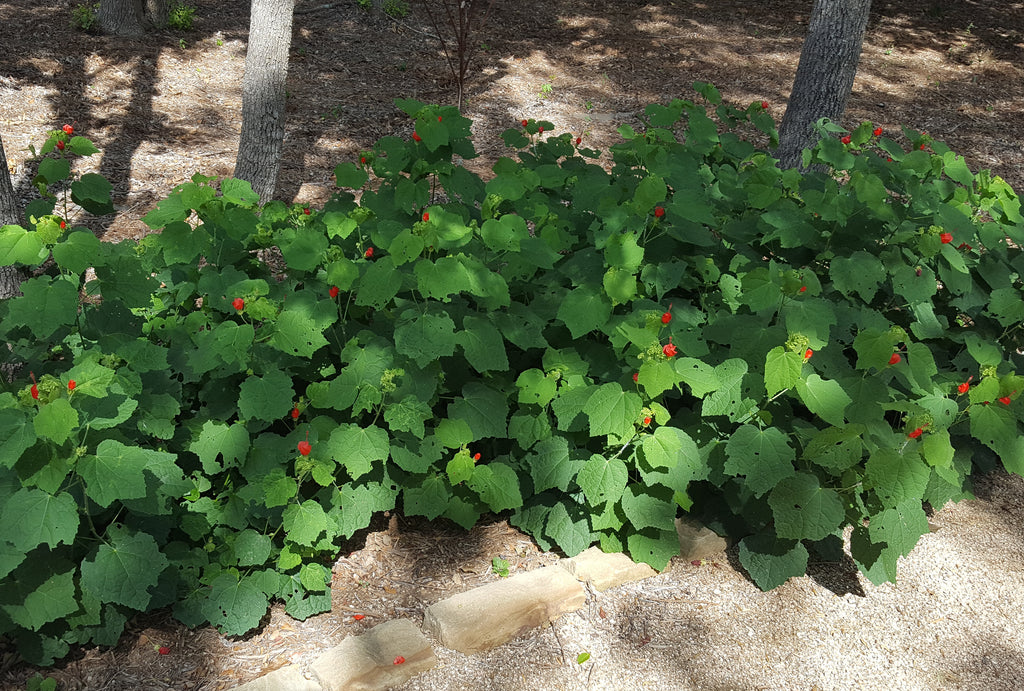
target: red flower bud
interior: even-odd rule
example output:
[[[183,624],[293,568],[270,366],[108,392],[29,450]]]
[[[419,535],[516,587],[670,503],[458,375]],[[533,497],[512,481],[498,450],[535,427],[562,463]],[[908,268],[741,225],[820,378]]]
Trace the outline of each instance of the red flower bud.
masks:
[[[311,446],[309,442],[304,440],[299,442],[297,446],[299,453],[304,456],[308,456],[311,451]]]
[[[162,646],[158,648],[158,653],[161,655],[168,655],[170,652],[170,648],[167,646]]]
[[[521,124],[524,128],[525,127],[528,125],[528,121],[525,119],[524,118],[521,122]]]
[[[477,452],[472,457],[474,461],[479,461],[481,458],[481,453]]]
[[[63,151],[65,148],[65,143],[61,140],[56,141],[56,146],[59,150]]]
[[[939,237],[942,244],[948,244],[952,242],[953,238],[952,234],[947,232],[942,232],[944,233],[940,233]]]
[[[360,158],[360,164],[366,164],[367,160],[365,156],[361,157]]]
[[[767,110],[769,107],[769,103],[766,101],[762,101],[761,104],[762,109]]]
[[[366,615],[360,614],[354,614],[352,618],[357,621],[360,621],[364,619]]]
[[[841,138],[841,142],[845,145],[849,145],[851,142],[851,137],[848,135]]]
[[[398,665],[402,664],[406,661],[404,657],[400,655],[395,657],[393,665]]]
[[[661,317],[661,322],[664,324],[668,324],[672,319],[671,308],[672,310],[672,303],[670,303],[669,310],[663,313]]]
[[[310,215],[311,213],[310,209],[307,207],[303,209],[304,214],[306,215]]]
[[[634,373],[632,376],[634,382],[638,382],[638,373]]]
[[[669,343],[662,347],[663,352],[666,357],[673,357],[677,354],[678,350],[676,346],[671,342],[671,338],[670,336]]]
[[[329,296],[333,299],[337,297],[339,293],[340,292],[338,287],[336,286],[332,286],[329,290]]]
[[[923,428],[919,427],[912,431],[908,433],[907,436],[912,439],[919,438],[923,432]]]
[[[539,126],[538,131],[539,134],[544,132],[544,127],[543,126]]]
[[[430,216],[428,212],[424,212],[422,216],[422,220],[425,222],[429,222]]]
[[[575,143],[578,147],[581,143],[581,137],[577,137],[575,141]]]
[[[235,298],[232,302],[232,306],[238,311],[242,311],[245,304],[243,299],[239,297],[240,298]]]
[[[652,418],[648,416],[645,416],[643,420],[643,424],[646,426],[650,425]]]
[[[808,348],[805,352],[804,355],[804,359],[806,360],[810,358],[813,354],[813,350]]]
[[[998,401],[1008,406],[1011,402],[1011,398],[1009,396],[999,397]]]
[[[923,142],[919,147],[919,150],[924,150],[926,146]]]
[[[442,121],[442,116],[439,115],[437,119],[439,123],[440,122]]]
[[[67,387],[69,392],[74,390],[77,386],[76,381],[72,379],[68,381]]]
[[[66,224],[64,220],[61,220],[59,224],[60,229],[62,230],[66,228]]]
[[[417,142],[421,142],[421,138],[415,131],[412,135],[412,139]]]
[[[957,386],[958,393],[963,394],[967,392],[970,387],[970,383],[973,379],[973,375],[968,378],[969,379]]]
[[[365,258],[370,259],[374,256],[374,248],[371,246],[365,250],[364,255]]]
[[[882,135],[881,134],[883,133],[883,129],[880,127],[876,127],[873,131],[873,135],[877,137]]]
[[[654,210],[654,214],[656,218],[661,218],[665,215],[665,211],[663,207],[659,206],[657,206]]]
[[[37,384],[33,383],[30,388],[30,392],[33,399],[38,400],[39,396]]]
[[[63,132],[69,136],[71,136],[72,135],[74,131],[73,127],[69,124],[65,124],[62,128]]]
[[[298,407],[299,406],[295,406],[291,412],[291,415],[292,419],[297,419],[300,415],[300,411]]]
[[[898,364],[902,359],[900,353],[893,353],[889,360],[889,364],[892,365]]]
[[[807,286],[802,286],[799,291],[801,293],[802,293],[806,292],[807,288]]]

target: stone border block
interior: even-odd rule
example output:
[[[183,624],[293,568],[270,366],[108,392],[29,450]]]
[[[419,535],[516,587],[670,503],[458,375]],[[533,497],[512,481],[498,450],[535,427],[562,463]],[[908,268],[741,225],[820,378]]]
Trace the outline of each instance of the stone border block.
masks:
[[[348,637],[340,644],[322,654],[312,665],[312,671],[326,691],[378,691],[398,686],[414,676],[436,666],[437,661],[430,643],[417,626],[407,619],[396,619],[378,625],[361,635]],[[404,657],[404,662],[394,663],[398,656]]]
[[[558,566],[547,566],[462,593],[443,600],[426,609],[423,626],[446,647],[468,654],[486,650],[501,644],[532,628],[536,628],[553,620],[565,613],[580,609],[586,601],[585,591],[578,581],[564,569]]]
[[[231,691],[323,691],[321,685],[315,680],[306,679],[300,667],[296,665],[287,665],[243,685],[236,687]]]
[[[601,591],[626,583],[644,579],[656,575],[656,571],[648,564],[635,562],[623,553],[606,553],[597,547],[592,547],[570,559],[557,562],[578,580],[590,583],[596,590]]]
[[[716,533],[705,526],[701,522],[689,517],[680,517],[675,520],[675,525],[680,545],[680,556],[687,561],[697,560],[721,553],[727,549],[729,543]]]

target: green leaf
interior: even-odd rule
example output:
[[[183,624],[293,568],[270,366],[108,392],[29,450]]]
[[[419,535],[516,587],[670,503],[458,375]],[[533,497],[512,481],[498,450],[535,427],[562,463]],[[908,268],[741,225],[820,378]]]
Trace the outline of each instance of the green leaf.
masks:
[[[379,427],[372,425],[364,427],[346,422],[336,427],[332,433],[327,444],[330,455],[343,466],[354,480],[371,471],[374,462],[387,460],[390,450],[390,444],[387,432]]]
[[[548,405],[557,395],[557,377],[546,375],[541,369],[531,368],[522,372],[516,380],[516,385],[519,390],[518,395],[518,401],[523,404],[535,404],[543,407]]]
[[[620,499],[628,481],[628,471],[624,462],[617,458],[607,459],[600,455],[595,454],[584,464],[577,476],[576,481],[582,490],[589,506],[595,507],[607,501],[616,502]]]
[[[36,232],[29,231],[17,225],[5,225],[0,230],[0,266],[9,266],[19,264],[31,266],[41,263],[45,258],[46,254],[42,240]]]
[[[282,234],[278,245],[290,271],[310,271],[316,268],[321,264],[329,245],[328,240],[324,235],[306,230],[299,230],[292,233]]]
[[[284,417],[292,408],[295,393],[292,387],[291,377],[281,370],[274,369],[261,376],[249,376],[239,387],[238,409],[241,416],[248,419],[253,418],[268,421],[274,421]],[[236,449],[240,443],[240,439],[234,443]]]
[[[715,415],[727,415],[732,422],[738,420],[747,414],[756,404],[752,399],[743,399],[743,392],[742,383],[748,367],[746,361],[736,358],[731,358],[715,367],[715,375],[721,386],[705,398],[702,407],[702,414],[706,416]]]
[[[647,530],[642,532],[632,533],[627,538],[628,549],[631,557],[634,561],[646,563],[656,570],[660,571],[665,569],[671,559],[680,554],[680,547],[678,535],[675,530]]]
[[[623,391],[620,385],[612,381],[599,387],[588,399],[583,411],[589,419],[591,436],[610,435],[624,441],[632,434],[643,405],[641,398],[635,393]]]
[[[571,516],[563,503],[557,503],[550,509],[545,526],[545,534],[553,540],[569,558],[587,549],[594,542],[586,515],[578,515],[575,521]]]
[[[368,181],[368,175],[362,168],[351,162],[346,162],[336,166],[334,173],[336,183],[338,187],[345,187],[355,189],[359,189]]]
[[[652,495],[649,489],[634,484],[627,487],[621,497],[621,507],[624,513],[635,529],[654,528],[665,531],[673,528],[677,510],[676,504]]]
[[[739,545],[739,556],[740,562],[757,585],[765,592],[785,583],[789,578],[802,576],[806,571],[809,555],[803,544],[797,541],[781,539],[769,534],[757,534],[743,538]]]
[[[845,424],[845,410],[852,400],[837,381],[822,379],[818,374],[812,374],[804,381],[798,381],[796,387],[797,392],[800,398],[810,411],[832,425],[841,426]]]
[[[879,287],[887,277],[884,265],[878,258],[862,250],[858,250],[849,257],[838,257],[832,260],[830,267],[830,276],[837,290],[850,298],[856,292],[865,303],[871,303]]]
[[[487,219],[481,227],[480,232],[482,239],[489,249],[499,252],[504,251],[520,252],[521,243],[529,237],[529,233],[525,219],[515,214],[506,214],[497,219]]]
[[[781,391],[794,387],[800,381],[804,360],[802,353],[790,352],[781,346],[777,346],[769,351],[766,357],[764,384],[769,398]]]
[[[469,487],[476,491],[482,500],[493,512],[497,513],[509,509],[517,509],[523,505],[523,501],[520,491],[519,481],[515,471],[509,466],[502,463],[495,462],[476,466],[468,483]]]
[[[260,533],[252,529],[245,529],[236,535],[233,547],[234,554],[240,566],[260,566],[268,561],[273,547],[271,537]]]
[[[95,173],[84,173],[75,181],[71,183],[72,200],[91,213],[98,216],[111,213],[115,210],[111,201],[112,184],[102,175]]]
[[[657,427],[653,434],[644,437],[641,446],[644,460],[653,468],[673,468],[682,462],[687,466],[695,468],[700,465],[700,456],[695,441],[684,431],[673,427]]]
[[[311,316],[308,310],[291,310],[287,308],[278,315],[273,334],[268,342],[273,347],[287,354],[309,359],[320,347],[327,345],[327,341],[322,332],[324,327],[319,325]],[[284,399],[279,399],[279,403],[285,403]]]
[[[472,432],[472,441],[488,438],[507,438],[507,420],[509,413],[508,403],[505,394],[479,382],[469,382],[462,390],[462,396],[457,398],[446,408],[449,418],[466,422]]]
[[[611,302],[606,298],[603,292],[590,285],[583,285],[569,292],[562,301],[557,312],[557,318],[569,328],[573,338],[578,338],[594,330],[602,328],[608,321],[612,310]]]
[[[424,421],[433,418],[433,413],[429,405],[413,395],[403,397],[400,401],[387,404],[384,413],[384,418],[391,430],[409,432],[423,440],[425,433]]]
[[[928,533],[930,529],[920,498],[910,498],[876,515],[870,516],[868,530],[872,542],[878,543],[885,542],[889,548],[904,556],[909,554],[921,536]]]
[[[648,359],[643,361],[638,374],[637,383],[643,387],[647,396],[653,398],[674,387],[683,380],[671,360],[655,359]]]
[[[442,357],[454,354],[456,345],[455,324],[447,314],[420,314],[418,310],[409,309],[402,313],[394,332],[394,339],[397,352],[410,358],[421,368]]]
[[[73,408],[67,399],[59,398],[40,406],[33,420],[34,431],[37,436],[47,438],[59,445],[64,443],[79,425],[78,411]]]
[[[452,493],[447,483],[439,476],[429,476],[421,482],[419,487],[407,487],[403,492],[405,514],[410,515],[421,515],[426,516],[428,520],[433,520],[444,513],[448,506]]]
[[[546,439],[538,442],[524,460],[530,471],[534,484],[533,491],[537,494],[548,489],[556,488],[563,492],[567,492],[570,484],[584,465],[584,461],[570,457],[568,442],[566,438],[558,436]]]
[[[821,487],[816,476],[801,472],[790,477],[782,479],[770,493],[768,499],[775,521],[775,531],[779,538],[820,540],[833,533],[840,527],[845,515],[843,504],[835,490]]]
[[[865,466],[866,476],[879,499],[886,508],[891,508],[909,499],[921,499],[924,494],[930,474],[929,468],[917,455],[901,454],[894,450],[882,447],[874,451],[869,458]]]
[[[99,444],[95,455],[86,455],[79,460],[77,470],[86,483],[86,494],[101,507],[108,507],[114,500],[137,499],[147,495],[145,471],[151,463],[173,462],[175,458],[174,454],[126,445],[111,439],[105,439]]]
[[[475,465],[473,460],[468,451],[464,449],[457,453],[446,465],[446,471],[449,481],[452,485],[457,485],[468,480],[472,477]]]
[[[690,357],[675,358],[673,365],[680,378],[690,387],[694,397],[701,398],[722,387],[723,383],[719,378],[716,368],[701,361]]]
[[[23,281],[20,286],[23,296],[10,299],[7,319],[13,325],[26,325],[34,336],[45,342],[62,326],[74,324],[77,316],[79,299],[76,287],[69,281],[62,278],[52,279],[46,275]]]
[[[300,545],[305,545],[309,546],[315,544],[324,533],[328,531],[330,523],[322,506],[316,500],[308,500],[291,504],[285,509],[282,517],[283,525],[288,539]]]
[[[456,341],[462,348],[468,361],[477,372],[484,373],[488,371],[508,371],[509,364],[502,335],[490,321],[482,317],[466,316],[463,321],[464,330],[459,332],[456,336]]]
[[[23,488],[6,498],[0,517],[0,538],[12,544],[21,552],[26,552],[44,543],[53,548],[62,543],[69,545],[73,544],[79,527],[78,505],[73,496],[65,492],[53,496],[39,489]]]
[[[634,201],[638,211],[642,214],[649,213],[657,203],[664,202],[667,196],[667,188],[665,182],[660,176],[654,175],[649,175],[641,180],[637,186],[634,196]]]
[[[372,263],[366,270],[359,281],[355,304],[362,306],[368,306],[380,310],[387,308],[402,286],[402,281],[395,278],[401,275],[396,269],[395,263],[390,256],[385,256]]]
[[[208,419],[203,425],[198,436],[190,444],[189,449],[198,456],[206,474],[211,476],[228,468],[236,467],[245,459],[250,443],[249,435],[244,426],[237,423],[229,425]]]
[[[861,437],[866,429],[860,424],[850,424],[839,427],[830,427],[820,431],[806,443],[802,457],[837,474],[860,463],[863,454],[863,446]]]
[[[74,613],[79,607],[75,583],[75,569],[51,575],[34,589],[29,592],[23,592],[29,584],[19,581],[8,586],[11,596],[17,591],[14,601],[9,604],[0,605],[14,623],[29,630],[38,631],[43,625]]]
[[[99,260],[100,250],[100,240],[90,231],[74,231],[52,249],[54,259],[60,267],[79,275]],[[0,264],[3,262],[2,236],[0,236]]]
[[[795,474],[793,463],[795,459],[795,451],[790,447],[788,437],[779,428],[771,427],[762,430],[750,425],[742,425],[732,435],[726,445],[727,460],[724,466],[725,472],[738,476],[746,476],[746,485],[756,496],[760,496],[774,487],[780,481]]]
[[[206,599],[202,604],[202,613],[211,624],[217,627],[220,632],[226,635],[236,636],[241,635],[258,626],[267,611],[268,597],[258,586],[256,579],[252,576],[244,576],[240,581],[236,573],[223,571],[210,584],[210,590]]]
[[[152,535],[142,532],[132,533],[127,529],[112,525],[107,530],[107,542],[100,544],[94,557],[81,563],[81,586],[83,590],[88,590],[103,602],[112,602],[139,610],[146,610],[152,598],[151,590],[156,586],[160,575],[169,563],[165,555],[161,553]]]

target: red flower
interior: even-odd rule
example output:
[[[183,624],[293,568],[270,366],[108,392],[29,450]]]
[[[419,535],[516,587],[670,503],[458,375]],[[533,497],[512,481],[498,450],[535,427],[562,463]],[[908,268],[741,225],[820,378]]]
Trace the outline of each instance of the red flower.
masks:
[[[398,665],[402,664],[406,661],[404,657],[400,655],[395,657],[393,665]]]
[[[525,127],[528,125],[528,121],[525,119],[524,118],[521,122],[521,124],[524,128]]]
[[[297,446],[299,453],[304,456],[308,456],[311,451],[311,446],[309,442],[304,440],[299,442]]]
[[[802,286],[799,291],[801,293],[802,293],[806,292],[807,288],[806,286]]]
[[[61,220],[59,225],[62,230],[66,228],[66,224],[64,220]]]
[[[158,651],[160,655],[168,655],[170,652],[170,648],[167,646],[162,646],[158,648]]]
[[[441,122],[442,120],[442,116],[439,115],[437,119],[438,119],[438,122]]]
[[[477,452],[472,457],[474,461],[479,461],[481,458],[481,453]]]
[[[292,419],[297,419],[300,415],[300,411],[298,407],[299,406],[295,406],[291,412],[291,415]]]
[[[430,216],[428,212],[424,212],[422,216],[422,220],[425,222],[429,222]]]
[[[1008,406],[1011,402],[1011,398],[1009,396],[999,397],[998,401]]]
[[[311,213],[310,209],[307,207],[306,206],[303,210],[303,211],[305,215],[310,215]]]
[[[412,135],[412,139],[417,142],[421,142],[421,138],[415,131]]]
[[[926,146],[923,142],[919,147],[920,150],[924,150]]]
[[[238,311],[242,311],[244,307],[244,300],[239,297],[232,300],[232,306]]]
[[[365,156],[361,157],[360,158],[360,164],[366,164],[367,160]]]
[[[539,134],[544,132],[544,127],[543,126],[539,126],[538,131]]]
[[[360,614],[354,614],[352,618],[357,621],[360,621],[364,619],[366,615]]]
[[[56,146],[59,150],[63,151],[65,147],[65,143],[61,140],[56,141]]]
[[[663,352],[666,357],[673,357],[677,354],[678,350],[676,346],[671,342],[671,338],[670,336],[669,343],[662,347]]]
[[[336,286],[332,286],[329,290],[329,296],[333,299],[337,297],[339,293],[339,288]]]
[[[970,387],[970,383],[973,379],[973,375],[968,378],[969,379],[957,386],[958,393],[961,394],[967,393]]]
[[[669,311],[664,312],[661,317],[661,322],[664,324],[668,324],[672,319],[672,315],[670,311],[673,305],[670,303]]]
[[[659,206],[657,206],[654,210],[654,214],[656,218],[661,218],[665,215],[665,211],[663,207]]]
[[[581,143],[581,137],[577,137],[575,141],[575,143],[578,147]]]
[[[365,258],[370,259],[374,256],[374,248],[371,246],[365,250],[364,255]]]
[[[944,233],[940,233],[939,237],[942,244],[947,244],[952,242],[953,238],[952,234],[947,232],[942,232]]]
[[[637,382],[638,380],[638,373],[634,373],[632,376],[634,382]]]
[[[39,396],[37,384],[33,383],[30,388],[30,392],[33,399],[38,400]]]
[[[873,131],[873,135],[877,137],[882,135],[881,134],[883,133],[883,129],[880,127],[876,127]]]
[[[767,110],[769,106],[769,103],[766,101],[762,101],[761,104],[762,109]]]
[[[902,359],[899,353],[893,353],[889,360],[889,364],[892,365],[898,364]]]
[[[647,416],[643,418],[643,424],[646,426],[650,424],[652,419],[651,417]]]
[[[849,145],[851,142],[851,137],[848,135],[841,138],[841,142],[845,145]]]
[[[63,132],[69,136],[71,136],[72,135],[74,131],[73,127],[69,124],[65,124],[62,128]]]
[[[919,438],[923,432],[923,428],[919,427],[912,431],[908,433],[907,436],[912,439]]]
[[[963,250],[970,251],[974,248],[972,246],[966,243],[961,243],[957,248],[959,250]]]
[[[67,387],[69,392],[74,390],[77,386],[76,381],[72,379],[68,381]]]
[[[813,354],[813,350],[808,348],[805,352],[804,355],[804,359],[806,360],[810,358]]]

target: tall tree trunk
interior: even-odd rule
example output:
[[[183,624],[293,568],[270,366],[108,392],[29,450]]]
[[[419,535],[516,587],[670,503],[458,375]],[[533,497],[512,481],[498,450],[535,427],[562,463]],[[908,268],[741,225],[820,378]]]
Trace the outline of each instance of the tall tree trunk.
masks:
[[[2,141],[0,138],[0,226],[9,225],[18,225],[20,221],[20,210],[12,183]],[[23,276],[16,266],[0,266],[0,299],[21,295],[20,286]]]
[[[102,32],[108,34],[120,36],[141,36],[144,32],[143,20],[144,10],[142,0],[102,0],[97,15],[97,21]]]
[[[814,0],[807,36],[804,43],[788,105],[780,127],[777,155],[783,168],[793,168],[800,165],[802,150],[814,144],[813,124],[822,117],[838,121],[844,112],[857,69],[870,8],[870,0]]]
[[[293,12],[295,0],[252,0],[249,37],[242,86],[242,124],[234,177],[249,181],[262,200],[269,201],[273,196],[280,167],[283,144],[285,115],[285,89]]]
[[[145,5],[145,20],[147,24],[154,28],[162,29],[167,27],[169,14],[169,0],[146,0]]]

